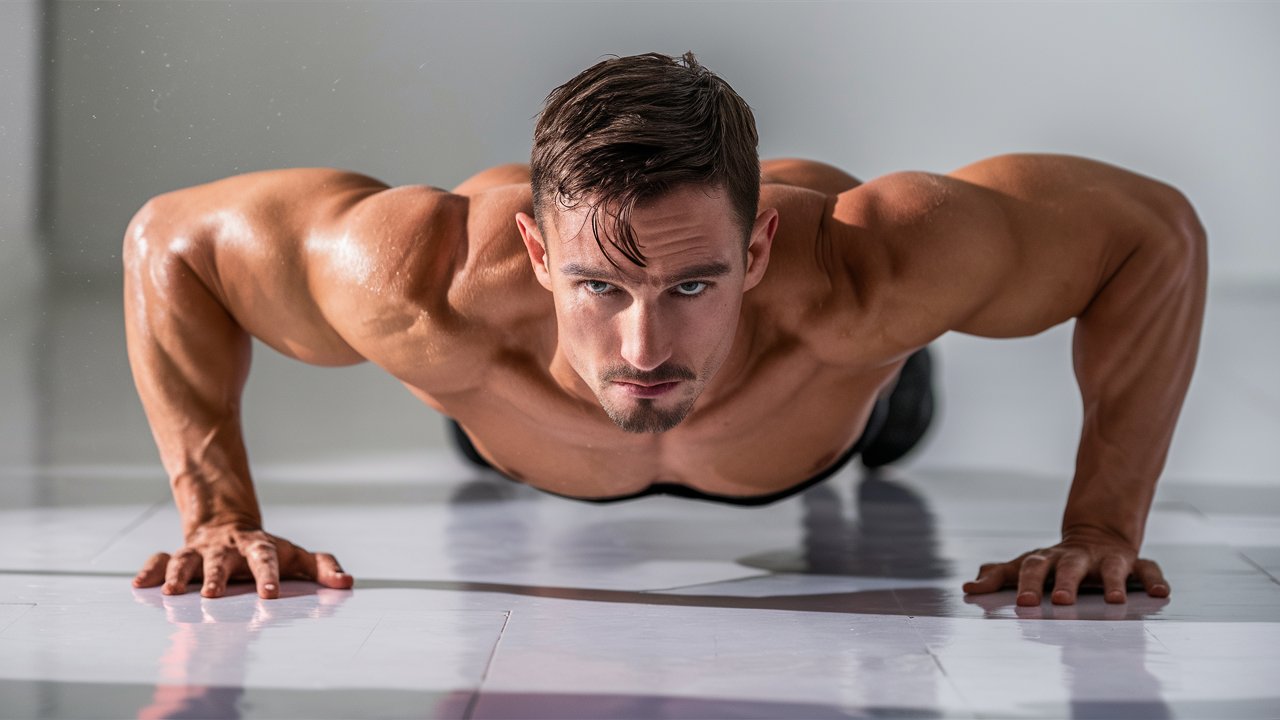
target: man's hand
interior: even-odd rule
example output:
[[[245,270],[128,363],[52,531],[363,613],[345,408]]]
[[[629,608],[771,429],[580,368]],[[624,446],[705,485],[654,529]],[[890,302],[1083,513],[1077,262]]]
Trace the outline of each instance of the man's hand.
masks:
[[[236,524],[199,526],[175,556],[160,552],[150,558],[132,582],[135,588],[162,586],[164,595],[185,594],[187,585],[193,579],[203,579],[202,596],[208,598],[222,597],[229,580],[253,579],[260,598],[273,599],[279,596],[280,578],[313,580],[327,588],[350,589],[355,579],[345,573],[332,555],[324,553],[311,553],[282,538],[271,535],[259,529]]]
[[[1159,567],[1154,561],[1138,558],[1135,549],[1099,530],[1083,529],[1064,533],[1064,540],[1051,547],[1030,551],[1008,562],[981,565],[977,579],[963,585],[964,592],[975,594],[990,593],[1009,587],[1017,587],[1017,606],[1035,606],[1040,604],[1047,579],[1053,578],[1052,602],[1057,605],[1073,605],[1082,582],[1103,586],[1105,602],[1122,603],[1126,601],[1126,584],[1129,577],[1134,575],[1151,597],[1162,598],[1170,596],[1170,588]]]

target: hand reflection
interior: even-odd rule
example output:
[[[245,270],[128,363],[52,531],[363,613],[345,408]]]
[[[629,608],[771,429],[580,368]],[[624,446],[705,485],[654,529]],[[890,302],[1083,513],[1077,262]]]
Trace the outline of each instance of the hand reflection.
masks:
[[[1146,668],[1147,658],[1153,653],[1147,648],[1150,642],[1145,623],[1132,621],[1158,614],[1170,600],[1131,595],[1127,604],[1107,603],[1100,588],[1087,594],[1082,593],[1073,605],[1057,605],[1045,602],[1035,606],[1016,606],[1015,591],[965,596],[965,603],[982,607],[986,617],[1010,617],[1009,608],[1019,620],[1087,620],[1126,621],[1105,623],[1017,623],[1022,640],[1060,648],[1061,678],[1068,697],[1068,716],[1072,718],[1107,717],[1141,717],[1157,719],[1174,717],[1171,708],[1162,700],[1163,688],[1159,678]],[[1124,678],[1124,695],[1116,695],[1116,678]],[[1046,706],[1047,711],[1058,712],[1063,708]]]
[[[193,717],[239,717],[238,703],[244,692],[245,673],[250,646],[261,632],[270,627],[280,627],[296,620],[331,617],[353,591],[324,588],[304,583],[284,582],[278,599],[266,601],[254,594],[249,586],[241,587],[219,600],[209,600],[196,595],[163,595],[158,588],[133,590],[134,601],[163,611],[174,630],[169,637],[169,646],[159,660],[158,679],[151,704],[138,710],[138,718]]]
[[[1075,605],[1057,605],[1043,602],[1038,605],[1024,606],[1016,605],[1016,590],[1009,590],[987,594],[969,594],[964,596],[963,603],[982,608],[984,617],[991,618],[1006,618],[1058,620],[1142,620],[1159,615],[1170,602],[1169,598],[1157,598],[1131,594],[1127,602],[1122,604],[1105,602],[1100,588],[1082,588]]]

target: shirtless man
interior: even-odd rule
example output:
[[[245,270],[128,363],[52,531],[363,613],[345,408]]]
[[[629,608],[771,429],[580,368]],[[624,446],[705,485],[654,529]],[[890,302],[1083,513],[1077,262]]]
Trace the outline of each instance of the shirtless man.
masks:
[[[305,578],[342,589],[354,582],[331,555],[310,552],[264,531],[241,434],[239,408],[253,337],[302,362],[333,366],[373,361],[466,431],[477,458],[538,489],[583,499],[631,497],[654,489],[718,500],[774,499],[839,465],[854,447],[908,359],[947,330],[998,338],[1034,335],[1075,317],[1073,359],[1085,409],[1077,465],[1057,544],[982,567],[964,592],[985,593],[1016,586],[1018,604],[1073,603],[1083,580],[1102,584],[1106,602],[1123,602],[1130,577],[1156,598],[1170,593],[1157,563],[1138,557],[1149,507],[1196,360],[1207,276],[1204,232],[1187,199],[1168,185],[1100,163],[1062,156],[1016,155],[991,158],[944,175],[900,171],[863,184],[837,168],[803,161],[758,162],[751,111],[729,86],[695,61],[652,54],[605,60],[551,93],[536,126],[531,166],[503,166],[480,173],[450,192],[427,186],[390,187],[366,176],[322,168],[252,173],[158,196],[137,212],[125,235],[125,304],[130,364],[183,520],[184,546],[174,555],[156,554],[133,581],[175,595],[201,577],[204,597],[220,597],[230,579],[253,578],[261,598],[278,597],[280,578]]]

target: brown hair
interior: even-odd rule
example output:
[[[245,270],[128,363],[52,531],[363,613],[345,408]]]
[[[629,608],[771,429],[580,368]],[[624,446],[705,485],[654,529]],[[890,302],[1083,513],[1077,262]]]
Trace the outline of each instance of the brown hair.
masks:
[[[611,245],[638,267],[646,266],[629,221],[634,207],[687,184],[716,185],[726,192],[745,237],[754,223],[758,205],[760,174],[754,118],[748,104],[722,79],[698,63],[691,51],[679,59],[656,53],[605,59],[549,93],[535,128],[531,166],[535,218],[541,228],[549,200],[571,208],[590,196],[592,232],[603,253],[599,213],[603,209],[611,222]]]

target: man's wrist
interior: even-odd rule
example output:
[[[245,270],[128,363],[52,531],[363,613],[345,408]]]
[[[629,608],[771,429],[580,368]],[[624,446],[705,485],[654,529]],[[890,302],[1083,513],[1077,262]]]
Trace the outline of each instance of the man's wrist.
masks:
[[[171,484],[176,504],[182,519],[184,536],[189,539],[202,527],[230,525],[250,529],[260,529],[262,524],[261,515],[252,487],[236,487],[234,483],[213,483],[206,479],[187,474],[174,478]]]
[[[209,528],[222,527],[230,527],[239,530],[262,530],[262,523],[259,515],[246,513],[224,513],[201,518],[183,519],[183,531],[185,542],[190,543],[202,531]]]
[[[1109,543],[1120,544],[1131,548],[1136,552],[1140,549],[1144,524],[1142,521],[1104,521],[1094,517],[1088,520],[1078,520],[1064,519],[1061,530],[1062,542]]]

